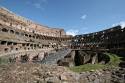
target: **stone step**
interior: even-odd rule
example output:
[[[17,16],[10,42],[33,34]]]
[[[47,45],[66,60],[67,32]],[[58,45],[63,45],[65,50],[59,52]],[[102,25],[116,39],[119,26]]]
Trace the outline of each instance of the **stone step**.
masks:
[[[40,62],[43,64],[56,64],[58,60],[63,59],[66,55],[70,53],[72,51],[69,49],[65,49],[63,50],[59,50],[59,51],[55,53],[51,53],[45,58]]]

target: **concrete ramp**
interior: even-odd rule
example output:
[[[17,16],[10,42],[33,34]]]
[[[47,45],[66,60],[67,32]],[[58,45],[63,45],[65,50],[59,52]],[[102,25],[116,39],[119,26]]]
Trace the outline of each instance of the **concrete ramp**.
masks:
[[[61,49],[55,53],[51,53],[47,55],[49,56],[47,56],[43,59],[41,63],[44,64],[57,64],[57,61],[64,58],[65,56],[71,52],[71,49]]]

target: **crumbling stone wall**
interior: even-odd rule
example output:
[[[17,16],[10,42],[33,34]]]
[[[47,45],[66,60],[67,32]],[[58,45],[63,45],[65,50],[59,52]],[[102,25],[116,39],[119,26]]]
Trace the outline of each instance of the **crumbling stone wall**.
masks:
[[[117,53],[119,51],[124,50],[125,52],[125,37],[124,39],[125,33],[125,28],[122,28],[120,25],[109,29],[108,29],[93,33],[85,34],[81,35],[77,35],[74,37],[70,46],[72,49],[77,49],[92,50],[97,50],[108,51]]]
[[[106,55],[100,52],[101,53],[97,52],[89,51],[75,50],[73,50],[68,54],[63,58],[64,59],[58,60],[57,64],[60,66],[66,66],[70,67],[73,66],[77,66],[87,64],[98,64],[96,63],[104,64],[108,63],[110,60],[109,56]]]
[[[51,28],[47,26],[44,26],[36,23],[23,17],[17,15],[5,8],[2,8],[1,6],[0,11],[0,23],[5,24],[9,26],[11,26],[17,29],[24,30],[28,32],[31,32],[39,34],[48,36],[61,37],[66,35],[65,31],[63,30],[65,29]]]
[[[44,57],[44,53],[49,52],[49,51],[62,48],[63,45],[65,45],[65,41],[66,42],[71,39],[70,38],[69,36],[66,36],[65,31],[62,29],[54,28],[50,28],[46,26],[41,25],[34,22],[32,22],[32,21],[20,16],[18,16],[12,12],[4,8],[0,8],[0,56],[7,56],[11,58],[12,55],[14,56],[12,58],[17,58],[17,60],[20,60],[21,57],[25,57],[28,56],[28,60],[36,60],[36,58],[42,58]]]

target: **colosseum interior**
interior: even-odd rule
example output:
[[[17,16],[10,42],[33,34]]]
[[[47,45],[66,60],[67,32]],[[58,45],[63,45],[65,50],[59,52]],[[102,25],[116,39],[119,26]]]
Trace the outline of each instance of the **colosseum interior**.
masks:
[[[109,55],[106,54],[109,53],[116,54],[123,58],[123,62],[120,62],[119,66],[125,68],[125,28],[120,25],[115,26],[108,29],[96,32],[85,34],[77,35],[75,36],[67,35],[64,29],[56,28],[54,28],[42,25],[25,18],[14,13],[5,8],[1,7],[0,10],[0,65],[2,61],[2,60],[6,60],[10,65],[9,67],[1,66],[0,73],[1,71],[0,78],[0,82],[3,83],[15,83],[125,83],[125,74],[124,69],[116,68],[115,72],[113,69],[115,67],[110,67],[112,71],[108,70],[110,69],[98,70],[92,74],[93,70],[89,72],[85,72],[77,74],[73,72],[67,72],[70,70],[65,70],[65,68],[77,67],[80,68],[84,65],[88,64],[87,69],[88,69],[89,64],[94,65],[93,69],[98,63],[98,65],[102,65],[107,68],[107,66],[104,66],[108,64],[108,69],[111,65],[112,66],[111,61],[115,64],[114,62],[118,60],[115,59],[111,60],[111,56],[114,57],[114,55],[109,56]],[[39,63],[42,66],[39,65],[38,69],[36,69]],[[35,78],[36,82],[32,79],[30,78]],[[22,69],[21,73],[18,68]],[[11,64],[16,63],[17,66]],[[21,63],[21,67],[18,66],[18,64],[20,65]],[[38,64],[33,65],[35,64],[33,63],[38,63]],[[45,66],[45,65],[49,65],[50,66]],[[30,63],[30,65],[28,64],[26,63]],[[23,76],[24,74],[24,77],[20,77]],[[32,76],[29,75],[32,74]],[[27,64],[22,64],[25,63]],[[27,70],[24,69],[26,68]],[[107,73],[102,73],[105,72]],[[19,78],[21,79],[16,79]]]
[[[64,46],[66,46],[68,42],[71,38],[71,36],[66,35],[66,34],[64,30],[65,29],[51,28],[47,26],[44,26],[36,23],[23,17],[17,15],[10,11],[5,8],[0,8],[0,56],[3,57],[8,57],[10,59],[14,58],[16,62],[17,61],[24,57],[27,57],[28,55],[28,61],[32,61],[35,57],[39,57],[39,60],[42,60],[44,58],[45,54],[53,50],[60,49]]]
[[[75,35],[77,36],[66,35],[64,29],[54,28],[38,24],[32,21],[18,15],[17,15],[5,8],[1,7],[0,10],[0,57],[2,57],[7,58],[9,62],[20,62],[31,61],[29,62],[36,61],[40,61],[41,63],[48,64],[56,64],[60,65],[67,66],[81,65],[88,62],[93,64],[96,63],[96,58],[100,59],[100,54],[104,52],[109,52],[117,54],[119,54],[124,57],[125,45],[125,37],[124,39],[125,33],[125,28],[120,26],[120,25],[104,30],[97,32],[87,34]],[[85,55],[83,56],[77,56],[81,54]],[[79,58],[83,57],[82,58],[82,59]]]

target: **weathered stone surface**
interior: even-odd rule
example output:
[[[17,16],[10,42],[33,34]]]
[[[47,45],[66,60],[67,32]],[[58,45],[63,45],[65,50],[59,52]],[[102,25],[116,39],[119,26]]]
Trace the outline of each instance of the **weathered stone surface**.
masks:
[[[23,64],[14,64],[4,65],[0,65],[0,83],[124,83],[125,81],[125,69],[123,68],[114,69],[110,70],[109,69],[103,70],[98,70],[91,72],[85,72],[77,73],[73,72],[68,69],[64,67],[52,65],[44,65],[32,63],[25,63]]]

